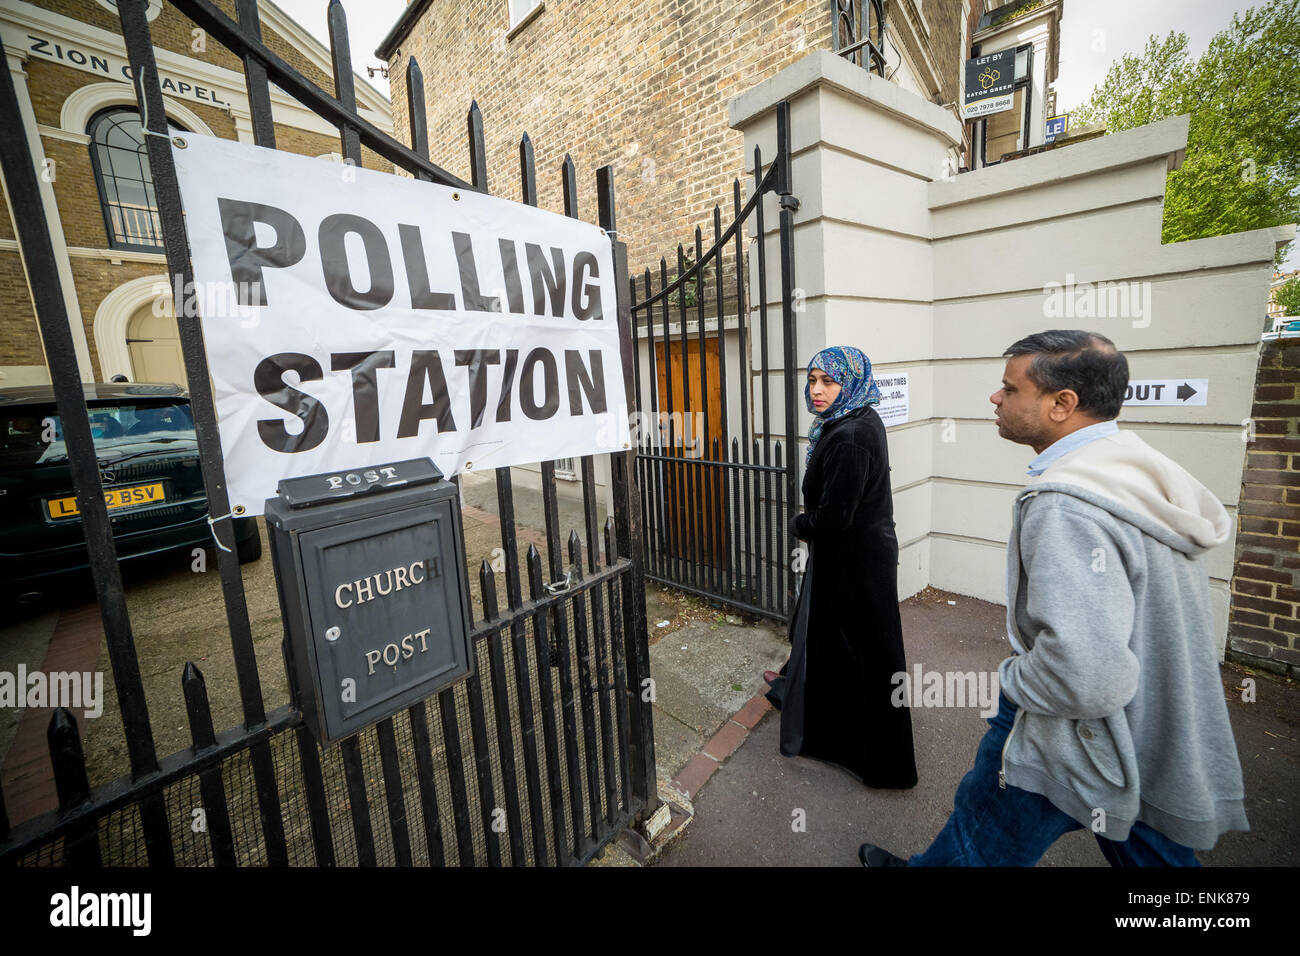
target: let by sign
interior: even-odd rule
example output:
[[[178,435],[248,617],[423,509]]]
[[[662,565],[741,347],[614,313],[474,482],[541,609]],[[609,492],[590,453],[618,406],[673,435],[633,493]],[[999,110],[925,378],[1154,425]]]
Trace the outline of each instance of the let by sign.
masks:
[[[1011,49],[967,60],[965,66],[964,104],[963,115],[965,119],[972,119],[1011,109],[1013,104],[1016,58],[1015,50]]]

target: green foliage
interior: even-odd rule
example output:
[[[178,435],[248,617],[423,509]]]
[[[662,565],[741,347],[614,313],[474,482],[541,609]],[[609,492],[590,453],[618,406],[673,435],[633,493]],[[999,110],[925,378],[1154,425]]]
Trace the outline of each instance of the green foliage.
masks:
[[[697,295],[698,283],[698,273],[684,281],[680,287],[669,294],[668,299],[669,304],[675,308],[680,307],[684,293],[684,304],[687,309],[695,308],[698,303]],[[694,259],[689,255],[684,257],[683,264],[683,271],[687,272],[694,267]]]
[[[1300,316],[1300,276],[1294,276],[1276,289],[1275,298],[1278,305],[1282,307],[1284,315],[1289,317]]]
[[[991,23],[992,26],[999,26],[1010,21],[1026,15],[1043,6],[1048,0],[1035,0],[1019,8],[1011,9],[1006,12],[999,15],[995,15]]]
[[[1190,114],[1187,155],[1182,167],[1168,175],[1162,241],[1173,242],[1297,222],[1300,218],[1300,0],[1272,0],[1233,17],[1232,23],[1212,39],[1205,54],[1193,62],[1185,34],[1172,32],[1163,39],[1151,36],[1141,56],[1126,54],[1112,64],[1104,81],[1071,117],[1072,128],[1100,121],[1113,133],[1185,113]]]
[[[1188,40],[1185,34],[1172,32],[1162,40],[1154,36],[1149,37],[1141,57],[1126,54],[1111,65],[1101,86],[1096,87],[1085,105],[1071,112],[1071,127],[1077,128],[1099,122],[1105,123],[1109,132],[1118,132],[1190,111],[1194,105],[1189,95],[1192,85],[1193,67],[1188,50]]]

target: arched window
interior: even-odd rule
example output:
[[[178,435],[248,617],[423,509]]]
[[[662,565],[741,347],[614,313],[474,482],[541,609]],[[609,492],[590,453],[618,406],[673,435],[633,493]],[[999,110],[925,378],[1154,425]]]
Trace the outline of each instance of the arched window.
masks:
[[[91,140],[91,157],[101,201],[109,243],[112,248],[159,251],[163,248],[162,234],[143,131],[138,112],[131,108],[113,107],[93,116],[87,131]]]

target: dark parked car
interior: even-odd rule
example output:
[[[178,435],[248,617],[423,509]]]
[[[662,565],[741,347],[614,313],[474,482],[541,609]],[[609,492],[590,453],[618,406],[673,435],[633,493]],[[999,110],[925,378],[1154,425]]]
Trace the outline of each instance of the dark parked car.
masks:
[[[126,560],[184,547],[214,545],[207,519],[208,510],[188,394],[176,385],[85,384],[84,388],[100,472],[119,559]],[[60,419],[50,386],[0,388],[0,584],[8,596],[33,601],[49,590],[57,575],[88,568],[88,553],[73,486]],[[258,559],[262,546],[254,518],[233,519],[240,562]]]

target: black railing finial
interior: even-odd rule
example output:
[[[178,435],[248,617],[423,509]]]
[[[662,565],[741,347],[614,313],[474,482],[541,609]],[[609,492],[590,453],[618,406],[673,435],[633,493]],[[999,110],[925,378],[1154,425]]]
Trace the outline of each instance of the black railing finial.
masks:
[[[488,181],[484,127],[481,111],[476,100],[472,100],[467,116],[467,134],[470,148],[471,180],[475,188],[485,193],[488,193]]]
[[[521,137],[519,149],[520,160],[522,201],[526,204],[536,206],[537,202],[534,148],[530,136],[525,132]]]

